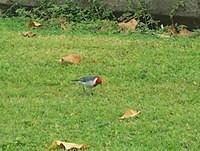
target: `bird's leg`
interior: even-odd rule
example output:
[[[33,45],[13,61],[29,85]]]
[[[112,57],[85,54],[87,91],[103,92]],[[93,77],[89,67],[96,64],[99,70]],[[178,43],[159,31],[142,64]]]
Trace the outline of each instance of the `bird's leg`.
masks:
[[[91,95],[94,95],[93,90],[92,88],[91,91]]]
[[[86,92],[86,90],[84,86],[83,87],[83,91]]]

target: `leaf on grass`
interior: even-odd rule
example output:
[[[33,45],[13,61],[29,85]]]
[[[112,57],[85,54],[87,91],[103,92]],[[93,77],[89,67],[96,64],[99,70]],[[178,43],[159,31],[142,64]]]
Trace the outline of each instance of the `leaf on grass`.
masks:
[[[87,144],[78,144],[65,142],[57,140],[58,141],[54,141],[51,145],[49,149],[55,149],[53,150],[59,149],[63,149],[68,151],[71,150],[78,150],[85,149],[89,147]]]
[[[177,30],[175,26],[174,25],[170,25],[166,27],[168,33],[173,34],[177,34]]]
[[[135,111],[131,109],[128,110],[123,114],[124,115],[119,118],[123,120],[124,119],[125,119],[129,118],[134,117],[141,113],[140,111]]]
[[[30,20],[28,24],[29,27],[38,28],[42,26],[42,24],[38,22]]]
[[[30,31],[28,32],[24,32],[21,34],[25,37],[31,38],[32,37],[36,36],[36,34]]]
[[[132,19],[127,22],[122,22],[118,24],[120,28],[124,31],[128,31],[129,30],[133,32],[135,31],[138,24],[137,20],[135,20],[134,18]]]
[[[69,64],[79,64],[81,60],[81,56],[77,54],[71,54],[64,56],[58,61],[62,64],[66,63]]]
[[[188,37],[186,36],[191,36],[192,34],[192,32],[185,28],[184,28],[180,30],[178,34],[179,36]]]

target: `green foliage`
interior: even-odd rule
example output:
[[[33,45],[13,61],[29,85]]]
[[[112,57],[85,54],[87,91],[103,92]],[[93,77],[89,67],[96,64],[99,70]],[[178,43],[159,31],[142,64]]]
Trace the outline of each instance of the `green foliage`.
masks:
[[[132,6],[133,7],[132,1],[130,0],[128,0],[129,6],[130,8],[128,9],[131,11],[121,14],[123,15],[118,18],[119,21],[127,20],[127,21],[131,19],[131,18],[135,18],[138,22],[137,30],[138,29],[140,31],[145,32],[150,30],[148,29],[153,29],[157,28],[157,25],[158,21],[156,21],[153,19],[151,14],[150,14],[148,9],[147,8],[146,4],[144,0],[137,0],[135,5],[137,5],[134,8],[134,12],[132,7],[131,9]]]
[[[75,23],[71,25],[71,31],[76,31],[95,33],[119,33],[120,31],[116,22],[108,20],[97,20],[95,21],[77,23]]]
[[[12,17],[17,15],[16,10],[21,8],[17,3],[12,3],[14,4],[9,7],[10,8],[4,9],[2,9],[1,12],[0,17]]]
[[[132,1],[128,0],[129,5],[129,12],[123,14],[118,18],[106,7],[99,1],[95,0],[86,0],[84,6],[79,6],[75,1],[71,0],[66,1],[63,5],[59,5],[53,0],[40,0],[37,7],[31,8],[21,7],[21,8],[16,4],[15,4],[3,14],[6,16],[17,16],[23,18],[30,18],[36,20],[45,21],[48,26],[52,26],[59,27],[61,23],[65,24],[69,24],[83,23],[84,28],[86,28],[85,24],[91,24],[91,26],[97,26],[95,27],[91,27],[87,26],[87,28],[98,30],[100,24],[103,24],[98,20],[103,20],[124,21],[134,18],[139,22],[137,29],[140,31],[149,31],[149,29],[152,29],[156,27],[157,22],[154,21],[150,13],[149,13],[143,0],[138,0],[138,2],[137,6],[134,11],[133,13],[132,9],[132,5],[133,7]],[[112,24],[111,25],[107,25],[110,30],[113,30],[110,32],[119,32],[117,28],[116,30],[116,25]],[[94,21],[96,21],[97,25],[94,25]],[[103,26],[104,30],[106,29]],[[77,25],[80,26],[80,24]]]
[[[138,26],[138,30],[139,29],[142,31],[149,31],[147,30],[155,28],[157,27],[157,23],[159,23],[153,19],[151,14],[150,14],[148,9],[147,8],[146,4],[144,0],[138,0],[138,5],[135,11],[134,16],[139,22]]]
[[[52,0],[51,1],[47,0],[44,0],[40,1],[40,6],[37,7],[30,10],[24,9],[26,8],[18,9],[17,12],[18,16],[27,17],[35,19],[46,20],[57,18],[65,18],[67,21],[72,22],[79,22],[88,20],[107,19],[112,16],[112,15],[111,11],[110,11],[94,0],[88,0],[87,3],[88,5],[84,7],[82,7],[78,6],[76,2],[73,2],[73,0],[66,1],[65,4],[61,5],[55,4],[56,3]]]
[[[169,15],[172,22],[172,24],[174,24],[174,20],[173,19],[179,9],[182,8],[184,9],[185,7],[185,0],[178,0],[174,6],[173,6],[172,10],[171,10]]]
[[[6,13],[7,16],[11,16],[14,15],[13,12],[18,16],[24,18],[31,18],[31,19],[47,21],[48,23],[52,23],[48,25],[59,25],[59,22],[61,19],[68,23],[73,22],[80,22],[97,21],[97,25],[98,24],[98,20],[116,20],[121,21],[128,20],[134,17],[138,20],[139,24],[138,25],[138,29],[141,31],[146,31],[150,29],[155,28],[156,24],[146,7],[145,3],[143,0],[139,0],[134,12],[132,11],[131,7],[133,6],[132,1],[128,1],[129,3],[129,12],[123,14],[117,19],[110,10],[103,6],[101,2],[100,1],[92,0],[86,0],[85,2],[85,6],[81,6],[77,5],[77,3],[72,0],[69,0],[64,3],[66,4],[60,5],[56,4],[55,1],[51,0],[40,0],[39,2],[39,6],[31,9],[29,8],[18,8],[17,10],[15,6],[11,7]],[[15,7],[16,11],[13,11]]]

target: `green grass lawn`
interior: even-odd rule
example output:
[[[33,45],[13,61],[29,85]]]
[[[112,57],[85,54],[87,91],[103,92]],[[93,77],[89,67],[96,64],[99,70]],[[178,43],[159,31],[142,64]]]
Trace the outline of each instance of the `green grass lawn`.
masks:
[[[25,38],[20,33],[28,30],[24,25],[23,21],[7,19],[7,20],[0,19],[0,109],[0,150],[5,151],[39,151],[46,150],[53,140],[63,140],[68,142],[85,143],[90,145],[89,151],[127,151],[172,150],[176,151],[181,150],[200,150],[200,98],[200,37],[194,38],[158,38],[155,36],[136,33],[134,34],[114,34],[78,32],[63,32],[52,28],[47,29],[35,30],[38,36],[31,38]],[[93,96],[83,93],[82,87],[70,81],[82,76],[96,74],[101,75],[104,80],[102,87],[97,87]],[[83,59],[80,65],[62,65],[58,63],[58,59],[62,56],[69,53],[78,53],[82,55]],[[120,121],[119,118],[126,110],[132,108],[142,112],[137,118]]]

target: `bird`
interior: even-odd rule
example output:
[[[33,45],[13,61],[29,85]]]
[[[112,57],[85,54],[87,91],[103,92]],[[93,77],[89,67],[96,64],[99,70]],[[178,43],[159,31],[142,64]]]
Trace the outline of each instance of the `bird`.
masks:
[[[81,84],[82,86],[83,84],[83,89],[85,92],[85,88],[93,88],[97,86],[102,84],[103,81],[101,77],[97,75],[95,76],[90,76],[92,75],[88,76],[85,76],[78,79],[73,80],[71,81],[75,81]]]

